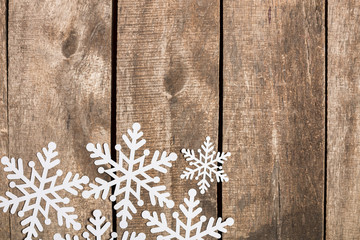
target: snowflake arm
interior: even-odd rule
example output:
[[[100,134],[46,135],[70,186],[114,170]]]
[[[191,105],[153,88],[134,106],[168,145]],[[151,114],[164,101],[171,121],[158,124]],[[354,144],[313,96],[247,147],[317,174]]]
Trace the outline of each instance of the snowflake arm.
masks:
[[[18,179],[24,182],[27,186],[31,186],[31,181],[24,176],[23,164],[22,159],[18,159],[18,166],[17,168],[15,160],[13,157],[10,162],[10,160],[6,157],[1,158],[1,163],[6,166],[4,169],[7,172],[13,172],[13,174],[8,174],[7,178],[10,180],[14,180]],[[26,201],[27,197],[28,196],[33,197],[37,194],[34,194],[36,193],[30,194],[26,191],[26,188],[22,188],[18,189],[25,195],[19,197],[15,195],[10,192],[6,192],[6,197],[7,195],[8,199],[5,198],[0,196],[0,208],[4,208],[3,211],[5,212],[12,206],[10,213],[13,214],[15,213],[18,207],[21,202]],[[11,182],[9,187],[14,188],[15,186],[15,182]]]
[[[154,185],[160,183],[160,177],[150,177],[149,172],[154,170],[160,173],[166,173],[168,168],[172,166],[172,161],[177,160],[177,155],[174,153],[167,154],[164,150],[164,152],[155,151],[149,164],[145,164],[146,159],[150,154],[148,148],[141,152],[140,149],[146,144],[146,140],[142,138],[143,134],[140,130],[140,124],[134,122],[132,129],[128,129],[127,133],[122,136],[125,146],[129,151],[124,152],[121,145],[117,144],[115,148],[118,152],[118,162],[111,159],[110,152],[108,144],[104,144],[103,148],[99,143],[95,145],[90,143],[87,145],[87,149],[91,154],[89,156],[95,160],[95,164],[99,166],[98,171],[101,174],[105,174],[112,178],[109,182],[101,178],[95,178],[96,184],[90,184],[91,189],[83,192],[83,197],[88,198],[93,195],[97,199],[102,192],[101,198],[105,199],[109,194],[111,187],[114,187],[114,191],[110,196],[110,200],[115,202],[118,197],[122,195],[121,200],[114,205],[114,209],[117,210],[117,217],[121,218],[120,223],[120,228],[126,228],[128,224],[127,222],[132,219],[132,215],[137,212],[135,202],[130,199],[134,198],[137,200],[136,205],[141,206],[145,203],[141,198],[141,191],[147,191],[153,206],[158,203],[162,208],[165,205],[170,208],[174,207],[174,202],[169,199],[170,194],[166,190],[166,185]]]
[[[85,231],[82,235],[83,239],[90,240],[90,235],[94,237],[94,239],[99,240],[103,239],[105,233],[109,228],[111,224],[106,219],[102,214],[100,210],[98,210],[98,209],[93,211],[93,215],[94,216],[89,219],[90,225],[89,223],[86,227],[87,231]],[[145,240],[146,238],[145,234],[143,233],[138,234],[138,235],[134,232],[130,235],[130,239],[129,236],[129,232],[125,231],[122,236],[122,240]],[[58,233],[54,235],[53,239],[56,240],[71,240],[71,236],[67,233],[64,238]],[[118,236],[116,232],[111,232],[109,240],[113,240],[114,239]],[[79,240],[79,236],[75,236],[74,235],[73,240]]]
[[[56,158],[58,154],[55,150],[57,144],[50,142],[47,148],[43,148],[43,153],[37,153],[37,157],[42,167],[42,172],[40,175],[35,168],[35,162],[31,161],[27,164],[31,169],[30,178],[27,178],[24,173],[23,161],[19,158],[17,161],[13,158],[3,157],[0,162],[5,166],[4,170],[8,173],[8,179],[12,180],[9,184],[11,188],[15,188],[19,190],[22,195],[18,196],[8,191],[6,194],[7,198],[0,196],[0,208],[3,208],[4,212],[8,211],[11,206],[10,213],[14,214],[22,203],[24,204],[18,213],[19,217],[23,217],[27,211],[32,214],[21,221],[21,226],[27,226],[21,231],[26,235],[26,239],[31,239],[38,236],[38,231],[43,231],[43,226],[39,219],[39,213],[45,218],[45,224],[48,225],[52,222],[48,217],[50,208],[54,209],[57,213],[57,219],[60,226],[65,222],[66,228],[71,226],[75,229],[80,229],[81,225],[76,221],[77,215],[73,214],[74,208],[61,206],[70,203],[69,198],[63,198],[59,196],[58,191],[66,191],[77,196],[78,190],[83,189],[82,185],[88,183],[88,177],[80,177],[76,173],[72,179],[72,174],[68,172],[62,183],[58,185],[56,184],[57,178],[63,174],[62,170],[57,170],[55,175],[49,176],[49,170],[60,164],[60,160]],[[41,206],[41,201],[45,201],[45,207]],[[40,183],[39,187],[36,182]]]
[[[177,221],[175,232],[170,226],[169,228],[166,218],[165,214],[163,213],[160,214],[160,218],[157,212],[153,212],[152,215],[149,211],[145,211],[142,213],[142,217],[148,220],[147,226],[151,227],[151,233],[158,233],[165,232],[168,236],[158,235],[157,239],[162,240],[160,239],[168,240],[173,239],[173,238],[181,240],[185,240],[185,238],[184,237],[180,235],[180,226]]]
[[[156,234],[165,232],[165,235],[158,235],[157,238],[159,240],[169,240],[173,239],[186,240],[202,240],[206,236],[211,236],[218,239],[222,236],[217,231],[223,232],[227,232],[226,227],[233,225],[234,221],[232,218],[229,218],[224,221],[219,217],[214,225],[215,220],[214,218],[210,218],[207,225],[205,230],[202,232],[202,225],[206,220],[206,216],[200,216],[200,221],[193,224],[194,219],[202,212],[202,208],[198,207],[200,201],[195,199],[196,194],[196,190],[192,189],[189,192],[189,199],[185,198],[184,201],[185,204],[180,204],[179,208],[185,217],[187,221],[185,223],[180,220],[178,211],[173,213],[173,217],[176,221],[176,229],[174,230],[168,225],[165,214],[161,212],[160,216],[154,211],[152,215],[149,211],[145,211],[142,213],[142,217],[148,220],[147,225],[151,227],[151,232]],[[181,229],[185,230],[184,237],[181,233]]]
[[[183,179],[193,179],[198,180],[198,184],[201,194],[203,194],[207,191],[210,186],[209,180],[211,183],[215,180],[213,176],[215,176],[217,182],[226,182],[229,180],[227,176],[222,167],[222,165],[228,158],[231,155],[228,151],[227,153],[221,152],[223,153],[213,151],[214,149],[213,143],[210,141],[210,137],[207,137],[206,140],[201,147],[201,149],[198,149],[199,157],[196,157],[194,150],[186,149],[182,149],[182,152],[186,160],[192,168],[187,167],[183,172],[180,177]]]
[[[138,234],[138,235],[134,232],[133,231],[131,235],[128,234],[131,234],[127,231],[126,231],[123,233],[122,240],[144,240],[146,239],[146,235],[143,233]]]
[[[67,234],[63,237],[60,235],[62,234],[56,233],[53,238],[53,240],[78,240],[80,239],[76,236],[75,235],[72,239],[71,236],[68,234]]]
[[[227,175],[224,170],[223,171],[222,165],[226,160],[227,162],[227,158],[231,156],[231,153],[229,152],[226,153],[222,152],[223,153],[218,152],[216,155],[215,161],[214,159],[210,164],[212,172],[216,177],[217,182],[228,182],[229,180],[228,176]],[[219,164],[221,165],[218,165]]]

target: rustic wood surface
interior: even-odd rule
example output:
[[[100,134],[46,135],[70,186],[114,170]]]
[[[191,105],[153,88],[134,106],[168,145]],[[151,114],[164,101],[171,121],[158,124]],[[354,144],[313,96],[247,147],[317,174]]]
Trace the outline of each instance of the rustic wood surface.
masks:
[[[360,73],[359,51],[360,43],[358,37],[360,33],[360,1],[338,1],[332,0],[328,2],[328,75],[328,150],[327,177],[328,181],[327,190],[327,239],[360,239],[360,233],[360,160],[359,137],[360,131],[359,127],[360,121],[359,83]]]
[[[39,2],[16,0],[11,0],[9,7],[9,82],[8,86],[9,104],[9,155],[17,158],[21,157],[25,162],[35,160],[38,171],[40,163],[36,162],[36,154],[51,141],[56,142],[59,157],[62,161],[60,167],[65,173],[69,171],[89,176],[91,181],[98,175],[96,167],[91,160],[85,147],[88,142],[108,142],[110,137],[110,121],[111,31],[111,1],[96,0],[88,1],[54,1],[48,0]],[[80,196],[74,197],[68,193],[61,193],[71,198],[70,206],[76,206],[76,212],[79,216],[78,220],[83,226],[87,223],[93,209],[101,207],[103,214],[111,220],[112,213],[111,204],[107,202],[87,200],[86,205]],[[39,235],[39,239],[50,240],[55,232],[64,233],[76,233],[73,229],[58,226],[55,212],[51,208],[50,217],[53,223],[48,226],[44,224],[44,232]],[[24,239],[21,232],[20,219],[17,215],[11,215],[11,225],[10,229],[11,239]]]
[[[187,1],[174,1],[170,2],[165,0],[148,1],[142,0],[123,0],[118,3],[117,88],[117,139],[120,144],[122,135],[135,121],[140,123],[147,142],[146,147],[153,153],[156,149],[161,150],[172,151],[178,154],[178,159],[171,169],[169,174],[161,175],[161,183],[165,183],[175,203],[174,211],[187,195],[188,190],[192,187],[197,189],[195,181],[180,180],[180,176],[187,164],[180,151],[183,148],[199,148],[202,143],[208,135],[217,143],[218,120],[219,56],[219,5],[219,0]],[[206,195],[198,195],[205,215],[217,217],[216,183]],[[144,228],[145,221],[138,213],[129,224],[129,230],[149,232],[149,228]],[[164,211],[170,216],[172,211],[151,206],[150,202],[145,200],[144,208],[139,208],[140,213],[146,208],[152,211]],[[153,235],[148,239],[156,239]],[[144,191],[142,197],[147,195]]]
[[[0,0],[0,160],[2,154],[7,155],[8,151],[8,128],[7,105],[7,32],[6,15],[7,17],[6,0]],[[9,222],[9,214],[5,213],[0,213],[0,235],[5,239],[10,239]],[[6,193],[8,183],[5,172],[0,169],[0,177],[1,181],[0,188],[0,194]]]
[[[295,0],[281,1],[189,0],[179,1],[157,0],[98,0],[82,1],[60,0],[52,1],[0,0],[0,155],[21,158],[26,162],[36,159],[36,154],[51,141],[57,142],[61,170],[89,176],[92,183],[99,174],[85,147],[88,142],[110,143],[112,139],[123,145],[122,136],[135,121],[140,123],[147,143],[144,148],[177,153],[178,159],[168,173],[159,175],[175,202],[174,210],[151,205],[145,191],[141,193],[145,203],[130,222],[127,230],[150,233],[140,213],[145,209],[166,213],[172,224],[171,213],[177,210],[190,188],[198,189],[195,180],[181,180],[180,175],[188,164],[180,152],[182,148],[198,149],[209,135],[217,148],[219,128],[222,132],[220,147],[233,154],[224,166],[231,181],[222,184],[222,196],[218,195],[216,182],[205,195],[198,194],[205,216],[216,217],[220,208],[224,218],[234,217],[235,223],[221,239],[251,240],[264,239],[350,239],[360,239],[360,186],[359,141],[357,136],[358,116],[359,40],[360,4],[356,1]],[[92,211],[99,207],[108,219],[117,223],[117,230],[121,235],[124,230],[118,226],[119,219],[112,219],[113,213],[111,202],[107,200],[84,199],[64,193],[72,202],[83,226],[87,224]],[[0,239],[23,239],[19,216],[0,212]],[[52,225],[46,226],[39,239],[52,239],[54,232],[81,235],[76,231],[58,226],[54,211],[50,209]],[[1,164],[0,171],[0,196],[10,189]],[[325,55],[326,26],[328,30],[328,59]],[[221,22],[223,33],[223,60],[220,50]],[[325,171],[327,171],[327,192],[324,200]],[[327,63],[328,79],[326,96],[325,67]],[[328,113],[326,118],[325,98],[328,98]],[[116,86],[116,94],[111,96],[111,89]],[[325,147],[326,122],[328,139]],[[325,149],[328,161],[325,169]],[[326,22],[325,15],[326,3],[328,11]],[[154,235],[148,235],[147,239],[155,239]],[[111,14],[117,11],[117,18]]]
[[[325,89],[324,66],[325,38],[324,1],[254,1],[248,0],[240,1],[224,0],[224,134],[223,138],[224,150],[232,152],[232,160],[225,165],[225,170],[230,174],[230,182],[223,185],[223,216],[236,218],[235,223],[228,233],[222,235],[224,239],[322,239],[324,220],[324,179]]]

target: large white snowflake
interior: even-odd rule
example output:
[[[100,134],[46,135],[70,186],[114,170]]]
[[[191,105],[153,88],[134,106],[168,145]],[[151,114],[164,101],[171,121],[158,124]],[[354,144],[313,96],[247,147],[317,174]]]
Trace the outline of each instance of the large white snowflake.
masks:
[[[100,185],[90,184],[91,190],[87,191],[83,191],[83,198],[89,198],[92,194],[97,199],[102,191],[102,200],[108,196],[111,187],[115,187],[114,193],[110,197],[110,201],[116,201],[117,196],[123,195],[120,201],[114,205],[114,209],[118,211],[116,216],[121,218],[120,223],[120,228],[126,228],[128,224],[128,219],[132,220],[132,213],[136,213],[137,210],[130,196],[136,197],[138,206],[142,206],[144,202],[141,198],[141,189],[145,190],[149,195],[152,205],[159,204],[162,208],[165,202],[167,207],[172,208],[175,203],[169,199],[170,194],[165,192],[166,186],[162,185],[152,186],[152,183],[159,183],[160,177],[150,177],[147,172],[155,170],[162,173],[167,173],[166,167],[172,167],[171,161],[175,161],[178,157],[174,152],[168,155],[165,151],[160,155],[160,151],[155,151],[150,164],[145,165],[145,158],[150,155],[150,151],[146,149],[139,155],[137,151],[146,143],[146,140],[141,138],[143,134],[140,130],[140,124],[134,123],[131,129],[128,130],[129,138],[125,133],[122,137],[127,147],[130,151],[128,156],[123,152],[121,147],[118,143],[114,148],[118,151],[119,163],[111,159],[110,152],[108,144],[104,144],[104,150],[100,144],[95,145],[91,143],[87,145],[87,150],[91,153],[90,157],[95,159],[95,165],[102,166],[111,166],[107,170],[103,167],[98,168],[99,173],[105,173],[113,179],[109,181],[97,177],[95,181]]]
[[[195,156],[194,150],[186,149],[181,149],[184,156],[189,163],[190,166],[194,166],[194,168],[188,168],[181,174],[181,178],[192,179],[195,175],[195,180],[199,180],[198,184],[201,194],[203,194],[207,191],[210,186],[208,179],[208,177],[212,183],[214,180],[213,175],[215,175],[217,182],[221,182],[229,180],[227,176],[222,167],[222,165],[227,159],[231,154],[230,152],[225,153],[223,152],[217,152],[213,151],[214,147],[213,143],[210,141],[210,137],[206,137],[206,140],[201,147],[204,152],[201,151],[201,149],[198,149],[199,157]]]
[[[84,231],[82,235],[83,239],[90,240],[90,234],[97,240],[102,240],[104,233],[108,230],[111,225],[102,214],[100,210],[99,211],[98,209],[93,211],[93,217],[90,218],[89,221],[92,225],[88,224],[86,227],[88,231]],[[122,240],[146,240],[146,237],[144,233],[137,234],[134,232],[130,235],[130,239],[129,238],[129,232],[125,231],[122,236]],[[64,238],[58,233],[56,235],[55,233],[53,240],[79,240],[79,236],[74,236],[73,238],[68,234],[66,234]],[[113,232],[110,235],[110,236],[109,240],[112,240],[118,237],[117,233]]]
[[[51,222],[48,215],[51,207],[56,211],[58,224],[62,227],[64,220],[67,228],[72,225],[75,230],[81,229],[81,224],[75,221],[78,215],[72,214],[75,208],[61,206],[70,203],[69,198],[63,198],[59,196],[58,192],[65,191],[77,196],[77,189],[83,189],[82,184],[87,184],[89,180],[88,177],[80,177],[76,173],[72,178],[72,173],[68,173],[61,184],[56,184],[57,178],[63,174],[61,170],[57,170],[55,175],[49,176],[49,171],[55,167],[60,163],[60,159],[55,159],[58,154],[55,150],[57,145],[51,141],[47,148],[43,148],[43,153],[37,153],[37,157],[43,170],[40,174],[35,168],[35,162],[31,161],[27,164],[31,169],[31,174],[30,179],[26,177],[24,173],[23,162],[20,157],[17,161],[13,158],[3,157],[0,162],[5,166],[4,170],[9,173],[6,177],[11,180],[10,187],[18,189],[22,195],[18,196],[8,191],[5,195],[9,198],[0,197],[0,207],[6,212],[11,207],[10,213],[14,214],[21,203],[24,203],[22,208],[18,213],[19,217],[24,217],[25,213],[30,212],[32,214],[21,221],[21,226],[26,226],[22,231],[26,236],[26,240],[39,236],[37,230],[43,231],[43,226],[39,218],[40,213],[45,219],[45,224],[49,225]]]
[[[212,217],[209,220],[207,226],[203,231],[203,223],[207,220],[205,215],[200,216],[200,221],[193,223],[194,219],[202,212],[202,208],[198,207],[200,201],[194,199],[197,193],[195,189],[190,189],[188,193],[190,198],[191,199],[184,198],[185,205],[180,204],[179,208],[186,218],[186,222],[182,222],[179,217],[179,212],[173,212],[173,217],[176,221],[176,226],[174,231],[168,224],[166,217],[164,213],[161,213],[160,216],[155,212],[151,215],[150,211],[144,211],[142,214],[143,218],[147,219],[148,221],[147,225],[152,227],[151,233],[164,233],[167,235],[158,235],[157,238],[159,240],[169,240],[173,239],[186,240],[202,240],[206,236],[211,236],[218,239],[222,236],[217,231],[223,232],[227,231],[225,227],[233,225],[234,221],[232,218],[228,218],[223,222],[221,217],[216,220]]]

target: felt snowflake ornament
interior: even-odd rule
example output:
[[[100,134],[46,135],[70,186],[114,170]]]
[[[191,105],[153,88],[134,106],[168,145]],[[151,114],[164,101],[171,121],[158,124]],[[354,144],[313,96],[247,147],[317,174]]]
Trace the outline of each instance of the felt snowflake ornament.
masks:
[[[63,198],[59,196],[58,192],[65,191],[77,196],[77,189],[83,189],[82,184],[87,184],[89,180],[88,177],[81,177],[77,174],[67,173],[61,184],[57,184],[57,179],[64,173],[60,170],[57,170],[55,175],[49,176],[49,171],[60,164],[60,160],[56,158],[58,154],[55,150],[57,145],[51,141],[47,148],[43,148],[43,153],[37,153],[37,157],[43,170],[40,174],[35,168],[35,162],[31,161],[27,164],[31,169],[31,174],[30,178],[25,176],[24,171],[23,161],[20,157],[17,161],[13,158],[3,157],[0,162],[5,166],[4,170],[9,173],[6,177],[11,180],[10,187],[18,189],[21,194],[16,195],[8,191],[6,194],[7,198],[0,196],[0,208],[3,208],[4,212],[11,208],[10,213],[14,214],[19,207],[19,205],[23,203],[22,209],[18,212],[19,217],[24,217],[25,213],[30,212],[30,216],[25,217],[21,222],[21,226],[26,226],[22,231],[26,236],[26,240],[31,239],[38,236],[38,231],[43,231],[43,226],[40,220],[41,214],[45,219],[45,224],[48,225],[52,222],[48,217],[50,208],[56,210],[58,224],[62,226],[65,219],[65,224],[68,229],[71,225],[76,230],[81,229],[81,224],[75,221],[77,215],[73,214],[75,208],[62,206],[70,202],[69,198]],[[42,202],[46,206],[41,206]]]
[[[146,149],[142,152],[138,151],[147,141],[141,138],[143,134],[140,130],[140,124],[134,123],[131,129],[128,130],[129,138],[125,133],[122,137],[128,150],[129,154],[124,153],[121,145],[117,144],[115,148],[118,152],[118,162],[111,159],[110,152],[108,144],[104,144],[103,149],[100,144],[95,145],[90,143],[87,146],[87,150],[91,153],[90,157],[95,159],[95,165],[100,166],[97,171],[101,174],[105,174],[111,177],[109,181],[99,178],[94,179],[98,184],[90,184],[91,190],[83,192],[83,197],[88,198],[93,195],[97,199],[102,191],[102,200],[107,197],[111,188],[114,187],[114,192],[110,195],[110,200],[114,202],[118,196],[122,196],[120,201],[114,205],[114,209],[117,210],[117,217],[121,217],[120,224],[120,228],[126,228],[128,224],[128,219],[132,220],[132,214],[137,212],[137,210],[131,196],[137,199],[137,205],[141,206],[145,203],[141,198],[141,190],[147,192],[150,198],[152,205],[159,204],[162,208],[165,202],[167,207],[172,208],[175,203],[169,199],[170,194],[165,191],[167,186],[161,185],[153,186],[153,184],[159,183],[160,177],[152,177],[147,173],[154,170],[161,173],[167,173],[166,167],[172,167],[171,161],[175,161],[178,157],[174,152],[168,155],[165,151],[160,154],[160,151],[155,151],[149,164],[145,164],[146,157],[150,155],[150,151]],[[110,168],[105,169],[107,166]]]
[[[93,239],[98,240],[102,240],[103,238],[104,233],[108,230],[111,225],[102,214],[100,210],[99,211],[98,209],[93,211],[93,217],[90,218],[89,221],[91,224],[87,225],[86,227],[88,231],[85,231],[82,235],[83,239],[90,240],[90,235],[94,237]],[[122,240],[143,240],[147,239],[144,233],[137,234],[133,232],[130,236],[130,239],[129,236],[129,232],[125,231],[122,236]],[[79,240],[79,236],[74,236],[73,238],[68,234],[66,234],[64,239],[58,232],[56,235],[55,233],[53,240]],[[117,233],[113,232],[110,235],[110,236],[109,240],[113,240],[118,237]]]
[[[203,229],[203,223],[207,220],[205,215],[200,216],[200,221],[193,223],[195,218],[202,212],[202,208],[198,207],[200,201],[194,199],[197,193],[195,189],[190,189],[188,193],[190,198],[184,198],[185,206],[184,204],[180,204],[179,208],[186,218],[186,222],[182,222],[179,217],[179,213],[174,211],[173,216],[176,222],[175,230],[172,229],[167,222],[165,214],[161,212],[160,216],[154,211],[152,215],[149,211],[145,211],[142,213],[142,217],[148,220],[147,225],[151,227],[151,233],[164,233],[164,235],[158,235],[156,240],[169,240],[173,239],[186,240],[201,240],[205,238],[203,237],[210,236],[218,239],[222,236],[217,231],[223,232],[227,231],[225,227],[233,225],[234,221],[231,217],[222,222],[222,217],[215,220],[212,216],[209,220],[207,225],[205,229]]]
[[[203,194],[207,191],[210,186],[208,179],[212,182],[214,181],[213,174],[216,178],[217,182],[221,182],[229,180],[227,176],[222,167],[222,165],[227,159],[231,154],[230,152],[225,153],[223,152],[217,152],[213,151],[214,147],[213,143],[210,141],[210,137],[206,137],[206,140],[201,147],[203,152],[198,148],[199,157],[195,156],[194,150],[186,149],[181,149],[184,156],[189,163],[190,166],[195,166],[192,168],[187,168],[181,175],[181,179],[193,179],[195,175],[195,180],[199,180],[198,184],[201,194]]]

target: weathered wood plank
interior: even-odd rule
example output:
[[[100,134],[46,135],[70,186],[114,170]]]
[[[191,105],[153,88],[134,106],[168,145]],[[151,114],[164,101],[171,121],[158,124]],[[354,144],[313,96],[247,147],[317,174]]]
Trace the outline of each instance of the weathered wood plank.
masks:
[[[64,173],[69,171],[89,176],[92,182],[97,174],[97,168],[92,162],[85,147],[88,142],[109,142],[110,136],[110,104],[111,30],[111,1],[96,0],[86,1],[55,1],[47,0],[39,2],[14,0],[10,2],[9,27],[9,116],[9,155],[17,158],[21,157],[25,162],[36,159],[36,154],[51,141],[56,142],[59,157],[62,161],[60,167]],[[71,198],[70,206],[74,206],[79,217],[78,221],[84,226],[93,209],[101,208],[103,213],[111,220],[111,203],[107,202],[87,200],[86,205],[80,196],[74,197],[67,192],[60,195]],[[75,233],[73,229],[58,226],[55,212],[52,208],[50,217],[53,223],[49,226],[44,224],[44,233],[39,234],[39,239],[52,239],[54,232],[67,233]],[[20,218],[13,214],[11,219],[12,239],[24,239],[20,225]],[[40,165],[37,161],[38,170]],[[27,175],[29,171],[27,166]]]
[[[248,0],[240,1],[224,0],[224,134],[223,138],[224,150],[232,152],[232,160],[226,164],[225,169],[230,176],[230,182],[223,185],[223,216],[236,218],[234,225],[223,239],[321,239],[323,235],[323,219],[324,157],[325,111],[324,45],[325,41],[324,26],[324,1],[297,0],[285,1],[254,1]]]
[[[359,187],[360,183],[360,165],[359,161],[360,157],[359,145],[360,103],[359,98],[360,90],[359,86],[360,74],[360,64],[359,59],[360,41],[358,37],[360,33],[360,3],[354,0],[350,1],[338,1],[332,0],[328,2],[328,147],[328,162],[327,177],[328,181],[327,190],[327,239],[360,239],[360,191]]]
[[[169,173],[161,176],[161,183],[166,184],[175,203],[175,208],[181,203],[191,187],[196,187],[196,183],[192,181],[181,180],[180,176],[187,164],[180,151],[183,148],[199,148],[208,134],[217,143],[218,120],[219,34],[219,0],[190,1],[174,1],[158,0],[154,1],[136,0],[121,0],[118,6],[118,36],[117,69],[117,135],[118,143],[122,143],[121,136],[135,122],[140,122],[147,142],[146,147],[153,153],[156,149],[176,152],[180,156]],[[129,223],[129,228],[138,232],[142,231],[149,232],[140,214],[146,208],[152,211],[166,211],[170,217],[170,210],[151,206],[150,201],[146,200],[144,205]],[[216,183],[208,193],[199,197],[205,214],[212,216],[217,216]],[[148,239],[156,239],[153,235]],[[141,195],[146,197],[146,191]]]
[[[4,0],[0,0],[0,158],[7,155],[8,151],[8,126],[7,103],[7,33],[6,14],[7,16],[6,1]],[[9,222],[9,214],[3,213],[0,216],[0,237],[1,235],[3,240],[10,239]],[[0,170],[0,177],[1,181],[0,188],[0,195],[4,195],[7,190],[7,186],[8,182],[4,171]]]

